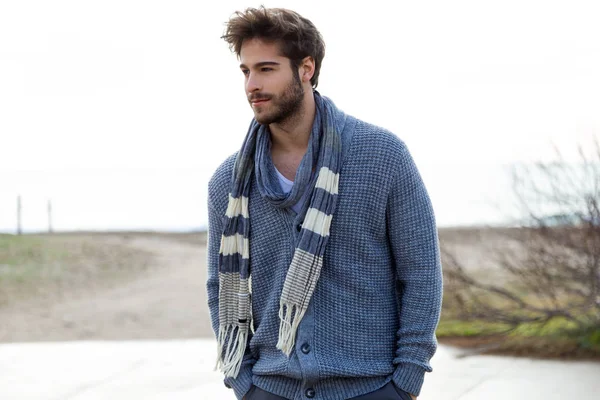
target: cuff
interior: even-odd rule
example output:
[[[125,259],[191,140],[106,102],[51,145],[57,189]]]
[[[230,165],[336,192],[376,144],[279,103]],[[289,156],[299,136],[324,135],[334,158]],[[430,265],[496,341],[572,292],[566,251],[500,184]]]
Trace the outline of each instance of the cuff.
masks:
[[[235,394],[237,399],[242,399],[245,395],[250,389],[252,385],[252,364],[246,364],[241,366],[238,374],[236,378],[229,377],[224,379],[225,387],[232,388]]]
[[[397,386],[410,394],[418,396],[424,381],[425,370],[421,367],[417,365],[408,363],[401,363],[397,365],[393,375],[393,381]]]

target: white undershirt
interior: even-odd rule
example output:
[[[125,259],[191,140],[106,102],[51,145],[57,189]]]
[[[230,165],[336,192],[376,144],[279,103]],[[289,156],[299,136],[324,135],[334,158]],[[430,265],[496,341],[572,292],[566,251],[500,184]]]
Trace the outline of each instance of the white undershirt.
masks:
[[[288,179],[275,168],[276,171],[278,176],[280,185],[284,193],[289,193],[292,189],[294,182]],[[302,199],[299,201],[291,207],[296,213],[299,213],[301,209],[302,205]]]

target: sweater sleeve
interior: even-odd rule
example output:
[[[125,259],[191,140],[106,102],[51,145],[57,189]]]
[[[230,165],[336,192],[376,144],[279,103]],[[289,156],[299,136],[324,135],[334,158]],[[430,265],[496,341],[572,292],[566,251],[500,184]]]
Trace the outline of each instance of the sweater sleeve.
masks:
[[[219,324],[219,279],[218,270],[220,245],[222,230],[222,221],[225,211],[219,212],[219,207],[215,205],[217,196],[215,192],[219,191],[217,186],[221,186],[223,182],[218,183],[213,179],[209,185],[209,189],[208,212],[209,216],[208,237],[208,258],[207,263],[208,267],[207,292],[208,304],[212,327],[216,337],[218,336]],[[250,331],[245,352],[239,374],[234,378],[225,378],[224,383],[228,388],[232,388],[237,398],[242,399],[252,386],[252,370],[255,360],[251,354],[249,344],[253,334]]]
[[[403,145],[397,172],[389,195],[386,215],[387,221],[388,236],[394,257],[399,298],[399,325],[394,363],[393,381],[400,388],[414,395],[419,395],[423,382],[425,372],[431,372],[430,360],[436,351],[437,343],[435,332],[440,316],[442,296],[442,273],[436,224],[431,201],[417,168],[407,148]]]

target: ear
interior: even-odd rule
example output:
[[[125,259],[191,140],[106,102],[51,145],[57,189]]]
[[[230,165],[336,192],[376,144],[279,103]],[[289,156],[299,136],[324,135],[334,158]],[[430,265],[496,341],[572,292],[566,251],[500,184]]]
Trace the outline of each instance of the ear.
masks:
[[[315,72],[315,64],[314,59],[310,56],[308,56],[303,59],[299,69],[300,76],[301,80],[303,83],[308,82],[311,80]]]

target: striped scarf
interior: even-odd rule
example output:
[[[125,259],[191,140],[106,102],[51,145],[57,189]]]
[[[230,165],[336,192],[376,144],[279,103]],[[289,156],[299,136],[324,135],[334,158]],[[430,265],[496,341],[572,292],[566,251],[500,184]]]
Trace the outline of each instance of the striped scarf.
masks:
[[[289,357],[294,346],[297,329],[305,313],[319,278],[333,214],[336,208],[341,157],[341,142],[339,129],[336,125],[342,114],[329,99],[314,91],[316,114],[308,148],[296,175],[294,187],[288,195],[273,191],[268,184],[274,168],[270,159],[270,142],[268,128],[253,121],[234,164],[232,184],[221,241],[219,264],[219,303],[218,366],[226,377],[236,377],[240,369],[252,325],[250,285],[249,280],[251,271],[250,254],[250,217],[248,205],[253,172],[262,196],[276,206],[283,207],[290,206],[302,197],[304,190],[312,190],[310,201],[299,235],[295,251],[284,282],[279,311],[280,324],[277,348]],[[318,172],[315,180],[311,178],[313,169]]]

